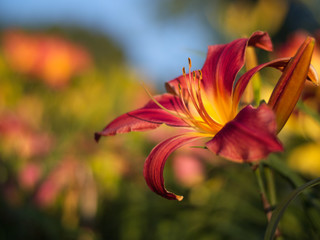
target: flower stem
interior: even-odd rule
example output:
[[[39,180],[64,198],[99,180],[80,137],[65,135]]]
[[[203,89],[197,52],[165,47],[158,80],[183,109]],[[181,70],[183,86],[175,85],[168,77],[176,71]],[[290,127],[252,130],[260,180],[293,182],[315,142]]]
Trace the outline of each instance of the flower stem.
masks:
[[[268,190],[270,203],[273,208],[275,206],[277,202],[275,186],[274,179],[274,175],[273,170],[267,167],[265,167],[264,170],[267,182],[267,186]]]
[[[261,170],[262,166],[260,164],[254,171],[258,184],[260,192],[260,194],[266,197],[266,192],[265,188],[261,174]]]
[[[252,165],[252,170],[253,170],[256,177],[259,188],[261,199],[263,206],[268,222],[269,223],[271,219],[272,215],[273,207],[276,201],[275,189],[274,185],[274,181],[272,172],[271,172],[269,168],[269,174],[268,171],[263,166],[263,164]],[[272,204],[271,206],[266,193],[266,190],[261,172],[263,172],[263,170],[266,170],[266,172],[269,194]],[[275,235],[275,239],[282,240],[282,238],[279,229],[277,228]]]

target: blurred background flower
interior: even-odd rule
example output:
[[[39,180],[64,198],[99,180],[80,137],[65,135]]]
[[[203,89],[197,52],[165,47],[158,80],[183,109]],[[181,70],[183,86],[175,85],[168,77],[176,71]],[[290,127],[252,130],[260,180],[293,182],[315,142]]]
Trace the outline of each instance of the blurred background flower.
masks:
[[[128,1],[73,1],[1,0],[0,5],[0,211],[0,239],[131,239],[261,239],[265,231],[266,221],[254,178],[247,166],[222,161],[205,150],[183,148],[174,155],[165,170],[166,185],[186,197],[181,203],[165,200],[152,193],[145,184],[142,173],[144,160],[156,142],[174,133],[165,126],[147,134],[133,133],[129,135],[103,139],[98,145],[94,142],[93,133],[120,114],[142,106],[149,99],[140,83],[144,82],[153,94],[163,92],[163,83],[181,74],[182,67],[187,65],[187,58],[191,57],[196,70],[202,66],[208,45],[226,42],[238,37],[247,36],[256,30],[268,30],[276,44],[276,54],[288,54],[304,40],[305,31],[315,36],[320,28],[319,18],[320,4],[316,1],[219,0],[215,1],[177,0],[151,2],[146,0]],[[286,126],[282,134],[286,150],[280,157],[282,162],[300,178],[309,179],[319,176],[319,90],[309,85],[304,92],[303,103],[313,111],[298,110],[291,121],[292,127]],[[289,239],[312,239],[319,231],[320,216],[296,202],[289,209],[282,224],[282,234]],[[260,94],[267,97],[279,75],[275,71],[267,70],[260,74],[264,83]],[[276,175],[279,199],[293,189],[282,176]],[[269,55],[258,51],[259,62],[268,61]],[[319,70],[318,47],[313,58],[314,67]],[[313,191],[313,196],[319,199],[319,191]]]
[[[50,86],[55,87],[61,87],[66,85],[68,81],[70,81],[72,76],[87,69],[91,62],[89,55],[84,49],[61,38],[37,34],[28,34],[21,31],[11,30],[4,32],[3,41],[3,47],[5,56],[9,64],[14,70],[23,74],[29,74],[33,77],[38,78]]]

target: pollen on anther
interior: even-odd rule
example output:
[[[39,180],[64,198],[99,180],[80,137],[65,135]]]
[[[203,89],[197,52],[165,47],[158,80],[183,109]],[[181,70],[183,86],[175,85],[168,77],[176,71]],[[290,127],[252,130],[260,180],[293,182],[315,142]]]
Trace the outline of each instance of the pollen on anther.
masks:
[[[199,79],[202,80],[202,71],[200,70],[198,70],[199,75]]]
[[[189,59],[188,57],[189,69],[191,69],[192,65],[190,57]]]
[[[186,74],[185,67],[182,68],[183,75],[185,78]]]

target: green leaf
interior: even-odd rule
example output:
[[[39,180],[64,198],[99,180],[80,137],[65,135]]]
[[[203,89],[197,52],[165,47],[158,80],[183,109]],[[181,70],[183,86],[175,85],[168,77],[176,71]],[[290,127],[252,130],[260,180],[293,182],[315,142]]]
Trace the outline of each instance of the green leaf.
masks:
[[[261,161],[261,163],[266,165],[276,171],[277,173],[290,180],[294,187],[297,187],[305,183],[305,182],[297,173],[287,166],[287,164],[281,159],[275,155],[271,155],[267,160]]]
[[[305,190],[309,188],[313,187],[319,184],[320,184],[320,178],[317,178],[304,184],[289,194],[277,207],[273,212],[272,216],[266,230],[264,240],[272,240],[273,238],[279,222],[286,209],[292,200],[293,200],[301,193]]]

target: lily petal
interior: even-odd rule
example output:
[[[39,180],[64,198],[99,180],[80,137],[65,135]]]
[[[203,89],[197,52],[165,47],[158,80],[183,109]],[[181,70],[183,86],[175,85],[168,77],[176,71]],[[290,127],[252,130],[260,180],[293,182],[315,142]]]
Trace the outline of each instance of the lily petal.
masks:
[[[204,88],[210,91],[215,91],[215,94],[221,93],[225,93],[231,95],[234,82],[237,74],[244,65],[245,59],[245,50],[247,46],[252,46],[260,48],[271,51],[272,49],[272,44],[269,35],[265,32],[258,31],[252,34],[250,38],[243,38],[235,40],[230,43],[226,44],[209,46],[208,52],[206,60],[202,69],[203,77],[203,81]]]
[[[182,118],[184,113],[181,113],[181,103],[180,99],[170,94],[164,94],[153,97],[159,103],[157,105],[152,99],[142,108],[132,111],[122,115],[114,120],[110,123],[100,132],[95,133],[95,140],[98,141],[101,136],[108,136],[135,131],[145,131],[154,129],[158,127],[162,124],[166,124],[171,126],[180,127],[188,127],[189,125],[184,121],[177,116],[181,115]],[[168,111],[163,109],[158,105],[159,104],[168,110]],[[171,111],[177,115],[174,115],[168,112]]]
[[[269,36],[266,32],[257,31],[249,38],[244,38],[235,40],[232,42],[227,44],[215,45],[209,46],[206,60],[202,69],[203,77],[202,84],[208,95],[209,96],[215,92],[217,94],[221,92],[231,95],[234,81],[237,74],[244,65],[245,50],[247,46],[254,46],[268,51],[272,51],[272,43]],[[182,89],[186,87],[186,84],[183,76],[180,76],[166,83],[166,88],[168,92],[178,94],[179,92],[179,84]]]
[[[263,159],[272,152],[282,151],[283,148],[276,136],[276,120],[273,111],[265,104],[261,104],[257,109],[249,105],[239,112],[235,119],[226,124],[215,136],[213,139],[206,143],[209,150],[234,162],[251,162]]]
[[[95,139],[97,142],[100,140],[101,136],[112,136],[117,134],[126,133],[134,131],[145,131],[154,129],[160,126],[160,124],[159,123],[155,123],[144,121],[140,119],[134,118],[127,113],[120,116],[107,125],[102,131],[98,132],[95,133]]]
[[[169,110],[172,110],[177,112],[180,113],[182,112],[182,104],[181,99],[171,94],[166,93],[164,94],[153,96],[154,100],[150,100],[143,108],[151,108],[158,109],[160,108],[158,104]]]
[[[165,87],[167,92],[175,95],[179,95],[179,85],[182,90],[183,90],[187,89],[187,85],[185,79],[186,78],[182,75],[170,81],[165,83]]]
[[[264,68],[269,67],[275,68],[283,72],[285,68],[288,64],[291,59],[292,58],[280,58],[282,59],[277,59],[257,66],[251,69],[242,75],[237,82],[234,89],[233,94],[233,106],[234,108],[238,106],[241,97],[246,87],[253,76],[259,71]],[[313,66],[311,64],[307,75],[307,80],[309,80],[315,84],[315,85],[319,85],[319,81],[318,76]]]
[[[177,200],[182,201],[183,197],[170,192],[165,189],[164,183],[163,172],[166,160],[172,152],[184,145],[193,141],[200,138],[200,137],[194,134],[184,134],[182,135],[174,136],[162,142],[155,147],[151,152],[147,158],[145,162],[144,169],[143,173],[146,181],[151,190],[165,198],[172,200]]]
[[[288,63],[290,59],[291,58],[284,58],[282,59],[277,59],[257,66],[251,69],[242,75],[238,80],[234,88],[233,95],[232,94],[233,102],[233,108],[235,108],[238,106],[240,99],[244,92],[249,82],[254,75],[255,74],[262,69],[266,67],[273,67],[279,69],[279,70],[283,70]]]
[[[295,56],[291,60],[285,68],[276,86],[273,91],[268,103],[268,105],[272,108],[276,115],[277,125],[277,132],[279,132],[282,128],[288,119],[294,108],[301,94],[305,81],[307,77],[312,56],[315,42],[314,38],[308,37],[298,50]]]

